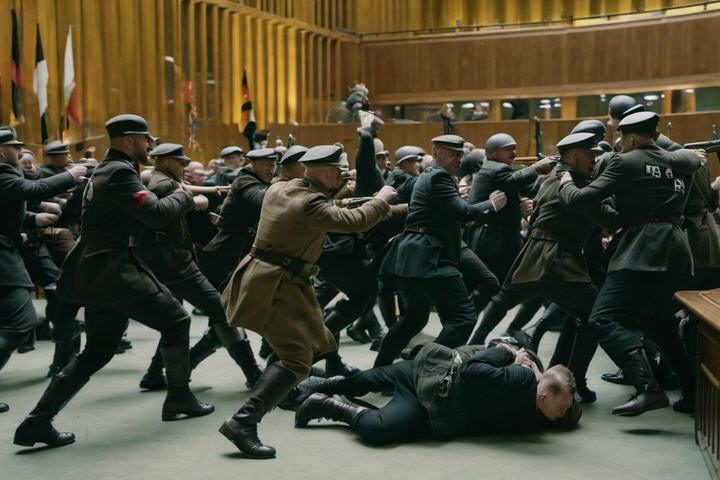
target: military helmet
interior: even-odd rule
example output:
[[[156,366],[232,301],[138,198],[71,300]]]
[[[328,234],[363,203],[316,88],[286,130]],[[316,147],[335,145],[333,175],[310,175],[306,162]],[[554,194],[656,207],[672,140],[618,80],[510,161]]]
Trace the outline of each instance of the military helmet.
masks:
[[[423,149],[417,146],[406,145],[397,149],[394,155],[395,163],[397,166],[402,162],[407,160],[416,161],[421,161],[423,156],[427,153]]]
[[[570,134],[586,132],[589,133],[593,133],[597,138],[597,140],[601,140],[605,136],[606,132],[606,128],[603,122],[595,119],[591,119],[587,120],[584,120],[580,122],[571,130]]]
[[[486,153],[491,153],[511,145],[517,145],[517,143],[513,137],[505,133],[499,133],[494,135],[493,135],[487,140],[485,148]]]
[[[622,114],[627,110],[637,104],[634,98],[627,95],[616,95],[610,99],[608,112],[611,118],[618,120],[622,118]]]

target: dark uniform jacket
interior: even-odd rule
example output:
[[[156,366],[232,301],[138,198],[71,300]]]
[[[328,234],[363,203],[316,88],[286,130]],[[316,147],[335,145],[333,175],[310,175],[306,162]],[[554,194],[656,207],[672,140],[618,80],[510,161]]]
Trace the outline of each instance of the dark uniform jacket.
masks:
[[[378,191],[386,184],[382,173],[375,162],[373,137],[367,132],[362,131],[359,136],[359,141],[355,159],[355,166],[357,177],[355,191],[355,197],[367,197],[371,196]]]
[[[72,175],[68,172],[45,179],[37,180],[25,180],[20,170],[6,163],[0,163],[0,286],[7,286],[33,288],[33,284],[24,265],[19,249],[21,243],[20,232],[25,228],[34,228],[35,215],[26,213],[26,200],[43,200],[67,190],[76,184]]]
[[[569,282],[591,282],[587,262],[583,254],[583,246],[596,225],[600,225],[609,229],[614,229],[617,218],[617,212],[606,204],[599,204],[591,210],[581,210],[570,208],[562,202],[559,195],[560,183],[560,175],[565,171],[570,171],[576,184],[583,185],[589,183],[570,164],[559,164],[547,177],[534,200],[534,210],[531,219],[531,233],[512,269],[512,283],[534,282],[545,278]]]
[[[459,276],[459,261],[461,241],[460,223],[483,218],[495,210],[490,199],[472,206],[461,198],[454,178],[446,171],[439,167],[433,167],[425,170],[417,180],[409,206],[405,232],[394,242],[381,267],[381,274],[388,275],[421,278],[429,278]]]
[[[609,161],[601,175],[586,187],[580,189],[571,181],[560,189],[561,200],[572,209],[594,209],[604,199],[615,194],[615,208],[619,215],[618,223],[624,226],[617,241],[617,249],[610,260],[607,272],[625,269],[633,271],[670,271],[682,274],[693,275],[693,264],[686,234],[679,223],[684,209],[686,193],[690,186],[690,177],[701,165],[699,158],[689,150],[666,151],[654,144],[647,144],[627,153],[615,154]]]
[[[549,427],[553,424],[536,409],[537,380],[532,370],[515,364],[513,354],[503,348],[497,347],[485,349],[483,345],[471,345],[459,347],[455,350],[430,342],[418,354],[413,361],[417,398],[427,410],[433,436],[442,439],[464,435],[491,432],[511,432]]]
[[[221,208],[221,219],[218,232],[212,240],[204,247],[204,251],[213,252],[222,250],[226,248],[236,252],[241,258],[251,249],[255,229],[259,221],[263,200],[269,184],[260,179],[252,169],[247,166],[240,169]]]
[[[39,167],[43,178],[46,178],[63,173],[67,171],[65,167],[61,167],[51,164],[44,164]]]
[[[693,258],[695,269],[720,269],[720,242],[716,223],[712,214],[718,207],[717,193],[712,190],[709,172],[707,166],[703,166],[695,173],[684,213],[685,219],[684,224],[687,234]]]
[[[136,253],[134,246],[135,238],[142,229],[158,229],[179,220],[186,211],[193,207],[192,195],[179,188],[161,199],[145,188],[138,175],[137,165],[124,153],[110,148],[103,160],[96,168],[84,192],[81,235],[64,262],[58,286],[58,294],[67,301],[87,305],[102,305],[132,301],[158,291],[160,287],[157,279]]]
[[[186,217],[182,215],[176,220],[159,229],[143,229],[138,237],[138,252],[142,258],[161,282],[166,285],[170,285],[183,281],[196,275],[200,272],[197,262],[196,253]],[[165,173],[155,169],[151,175],[148,186],[148,190],[155,194],[160,200],[176,191],[172,178]]]
[[[393,187],[397,190],[398,196],[398,203],[410,203],[412,193],[416,182],[419,177],[415,177],[406,173],[401,168],[396,168],[391,171],[386,184]]]

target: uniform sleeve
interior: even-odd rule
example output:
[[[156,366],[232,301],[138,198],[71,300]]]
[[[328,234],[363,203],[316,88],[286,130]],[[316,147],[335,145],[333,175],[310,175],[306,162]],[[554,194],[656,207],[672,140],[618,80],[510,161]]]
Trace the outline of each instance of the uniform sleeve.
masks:
[[[692,174],[703,165],[700,159],[693,151],[686,149],[680,149],[670,153],[670,164],[673,170],[683,174],[690,175]]]
[[[624,173],[622,162],[622,158],[618,155],[614,155],[610,160],[600,176],[588,185],[579,190],[572,181],[565,184],[560,187],[559,194],[560,201],[569,208],[580,210],[588,210],[596,207],[604,200],[612,195],[629,181],[627,177]]]
[[[359,134],[359,141],[355,159],[355,168],[357,172],[357,177],[355,191],[355,197],[371,196],[382,188],[385,183],[375,161],[374,154],[374,146],[372,136],[367,132],[361,131]]]
[[[494,212],[494,208],[490,200],[486,200],[476,204],[472,205],[465,201],[460,195],[456,185],[449,175],[439,174],[432,177],[432,200],[437,211],[444,211],[451,219],[461,222],[466,222],[479,219]]]
[[[268,186],[261,183],[255,183],[246,187],[241,194],[243,209],[246,210],[254,216],[259,218],[262,206]]]
[[[69,189],[75,185],[75,181],[72,175],[68,171],[64,173],[37,180],[28,180],[18,175],[5,174],[0,176],[0,198],[12,200],[44,200]]]
[[[147,190],[134,170],[128,167],[119,169],[113,173],[109,181],[109,185],[113,200],[117,207],[144,224],[153,229],[160,229],[179,218],[185,212],[191,209],[194,203],[191,194],[179,188],[169,195],[160,199],[151,191]]]
[[[385,201],[375,198],[354,209],[348,209],[336,206],[329,202],[323,195],[319,194],[307,203],[305,212],[310,223],[318,226],[329,232],[344,233],[353,233],[366,231],[388,215],[391,207]]]
[[[506,192],[518,191],[533,184],[537,180],[538,175],[534,167],[529,167],[518,169],[513,169],[509,167],[502,169],[496,173],[495,180],[497,189]]]
[[[535,379],[533,371],[525,367],[514,364],[514,357],[512,353],[502,347],[495,347],[486,349],[476,354],[462,364],[459,370],[459,375],[464,383],[471,385],[473,389],[497,393],[498,390],[507,389],[526,384]]]

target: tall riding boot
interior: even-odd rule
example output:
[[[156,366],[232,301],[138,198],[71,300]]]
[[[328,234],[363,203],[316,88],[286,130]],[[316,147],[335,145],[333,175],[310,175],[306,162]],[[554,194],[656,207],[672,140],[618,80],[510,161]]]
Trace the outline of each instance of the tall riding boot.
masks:
[[[77,359],[72,359],[70,363],[54,376],[36,406],[17,428],[14,437],[14,444],[32,447],[37,442],[44,443],[53,447],[65,445],[74,442],[75,438],[74,434],[69,432],[58,432],[52,425],[52,419],[87,382],[89,377],[79,373],[77,367]]]
[[[56,374],[69,363],[76,354],[74,339],[69,341],[63,340],[55,342],[54,347],[53,361],[48,370],[47,377],[50,378]]]
[[[8,412],[9,408],[8,404],[7,404],[0,402],[0,413]]]
[[[551,304],[545,311],[539,320],[525,332],[527,339],[527,343],[526,348],[537,353],[539,349],[539,345],[542,338],[546,332],[557,326],[563,326],[567,318],[567,314],[563,311],[555,304]]]
[[[366,314],[362,316],[361,321],[363,326],[372,340],[374,341],[382,338],[384,334],[383,329],[373,309],[370,309]]]
[[[624,416],[635,416],[643,413],[646,411],[665,407],[669,405],[669,400],[665,393],[659,387],[653,375],[647,358],[642,348],[637,348],[626,353],[617,359],[614,359],[636,390],[628,402],[613,409],[612,413]]]
[[[326,355],[326,364],[325,375],[328,377],[339,375],[348,376],[358,373],[360,369],[344,364],[338,352],[334,352]],[[329,314],[325,317],[325,326],[331,331],[334,337],[339,346],[339,332],[348,325],[352,323],[353,319],[338,312],[337,309],[332,309]]]
[[[203,416],[211,413],[215,410],[213,405],[201,402],[195,397],[188,387],[190,370],[188,348],[187,344],[162,347],[161,349],[166,371],[168,387],[167,395],[162,408],[162,421],[170,421],[185,418]]]
[[[487,336],[502,320],[507,312],[504,307],[500,307],[493,300],[484,311],[482,321],[476,331],[468,342],[469,345],[477,345],[484,344]]]
[[[273,353],[273,351],[272,346],[271,348],[269,344],[263,337],[261,340],[261,345],[260,349],[258,353],[261,358],[266,359]]]
[[[150,364],[146,372],[140,382],[139,386],[141,389],[154,391],[157,390],[163,390],[167,388],[167,384],[165,376],[163,372],[164,366],[162,355],[159,342]]]
[[[257,436],[257,427],[264,415],[277,405],[287,394],[296,382],[295,374],[279,362],[275,362],[267,367],[258,380],[248,399],[238,411],[221,425],[219,432],[231,441],[238,449],[251,458],[270,458],[275,456],[276,450],[271,446],[263,444]]]
[[[596,393],[588,388],[587,383],[587,371],[590,363],[597,349],[598,344],[594,331],[586,324],[578,324],[576,332],[573,347],[567,365],[575,377],[576,383],[576,393],[575,395],[577,403],[590,403],[595,402],[597,398]],[[568,319],[568,321],[574,321],[574,319]]]
[[[261,375],[262,371],[259,367],[254,356],[249,340],[247,338],[226,347],[227,351],[230,356],[241,369],[246,377],[246,384],[248,388],[253,388]]]
[[[517,331],[522,330],[532,319],[539,309],[543,306],[544,300],[540,297],[534,297],[520,304],[520,306],[516,314],[507,329],[507,333],[511,336]]]
[[[304,401],[302,405],[296,410],[295,419],[295,426],[299,428],[305,427],[311,420],[325,418],[335,421],[345,423],[353,427],[358,417],[364,410],[366,409],[342,402],[322,393],[314,393]]]
[[[221,342],[212,326],[211,328],[206,329],[202,337],[189,349],[190,363],[190,369],[193,370],[204,360],[214,353],[221,346]]]

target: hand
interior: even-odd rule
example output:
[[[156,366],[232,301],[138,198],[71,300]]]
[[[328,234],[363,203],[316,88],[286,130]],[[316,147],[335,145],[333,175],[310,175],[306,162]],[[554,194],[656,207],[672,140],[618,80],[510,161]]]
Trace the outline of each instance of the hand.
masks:
[[[459,190],[460,196],[465,200],[469,200],[471,185],[469,181],[471,177],[468,175],[459,180]]]
[[[719,176],[712,182],[711,186],[714,191],[720,190],[720,176]]]
[[[42,227],[52,225],[57,222],[58,216],[54,214],[50,213],[37,213],[35,216],[35,225],[38,227]]]
[[[40,209],[47,213],[50,213],[55,215],[60,216],[62,212],[62,210],[59,204],[51,202],[41,202],[40,205]]]
[[[372,123],[375,119],[374,114],[361,110],[358,113],[361,125],[359,129],[365,131],[370,132]]]
[[[208,198],[204,195],[198,195],[193,197],[194,205],[194,209],[196,210],[203,211],[207,209],[209,204],[209,202]]]
[[[75,165],[68,170],[71,174],[77,183],[78,183],[83,180],[87,172],[87,167],[82,165]]]
[[[561,186],[565,184],[573,181],[570,172],[566,172],[568,171],[564,172],[561,178],[560,183]]]
[[[707,163],[707,153],[705,150],[701,149],[697,149],[692,151],[700,158],[701,162],[701,163],[704,167]]]
[[[489,196],[489,200],[493,203],[493,207],[496,212],[500,210],[506,206],[507,202],[507,197],[505,193],[499,190],[494,190]]]
[[[505,343],[498,343],[495,347],[502,348],[503,348],[507,350],[515,356],[517,356],[518,352],[518,350],[510,345]]]
[[[397,199],[397,191],[392,187],[387,185],[382,187],[376,196],[381,199],[390,204],[396,203]]]
[[[521,198],[519,205],[520,210],[523,218],[529,218],[532,213],[534,204],[532,199],[526,198]]]
[[[557,163],[556,159],[550,157],[544,158],[534,163],[533,166],[538,174],[548,174]]]
[[[215,195],[220,196],[224,195],[228,193],[230,189],[229,185],[225,186],[216,186],[214,187],[215,191]]]
[[[97,167],[98,163],[98,161],[94,158],[86,158],[81,160],[78,163],[89,168],[93,168]]]
[[[350,192],[355,192],[356,182],[355,180],[348,180],[348,181],[345,186],[346,189]]]
[[[527,351],[523,350],[520,350],[516,352],[515,359],[513,363],[519,365],[526,366],[525,364],[531,361]]]

